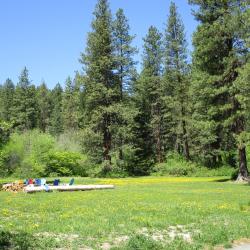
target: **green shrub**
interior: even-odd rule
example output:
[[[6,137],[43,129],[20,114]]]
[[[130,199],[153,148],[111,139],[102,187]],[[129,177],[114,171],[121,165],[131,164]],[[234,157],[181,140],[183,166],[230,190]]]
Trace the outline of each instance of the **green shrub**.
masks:
[[[182,176],[207,177],[218,176],[231,176],[235,169],[229,166],[223,166],[211,169],[212,168],[207,168],[199,165],[190,161],[186,161],[183,157],[175,153],[171,153],[167,155],[167,161],[164,163],[156,164],[153,169],[153,174],[156,175],[161,175]]]
[[[161,175],[165,175],[182,176],[186,176],[191,174],[194,173],[197,166],[191,162],[185,161],[185,159],[179,155],[171,152],[166,156],[167,161],[164,163],[157,164],[153,169],[153,171]]]
[[[82,164],[81,163],[83,159],[82,155],[80,153],[70,152],[53,152],[48,155],[48,159],[46,165],[46,170],[45,172],[47,176],[55,175],[60,176],[70,176],[75,175],[86,176],[86,169],[84,169]]]
[[[138,235],[138,234],[136,235],[131,237],[125,247],[121,249],[132,250],[163,250],[164,248],[162,244],[150,238],[143,235]]]
[[[80,144],[75,142],[77,134],[76,132],[65,133],[58,137],[57,139],[50,135],[36,130],[28,131],[21,134],[17,133],[12,134],[9,141],[0,152],[0,176],[9,176],[11,175],[15,177],[21,178],[49,176],[68,176],[73,175],[86,176],[88,173],[93,172],[93,165],[95,169],[97,167],[90,162],[87,156],[82,153]],[[99,174],[100,170],[98,170]]]
[[[1,158],[0,162],[2,171],[7,175],[13,174],[19,177],[19,178],[27,176],[33,177],[38,176],[43,176],[44,174],[48,153],[51,152],[54,147],[55,141],[53,137],[47,134],[41,133],[37,130],[29,131],[21,134],[16,133],[12,134],[9,141],[5,146],[2,151],[0,156]]]
[[[111,164],[107,161],[104,161],[100,166],[99,168],[100,170],[96,177],[100,177],[117,178],[123,178],[128,176],[128,174],[121,166],[113,164],[114,165],[109,165]]]
[[[0,150],[2,146],[7,142],[9,138],[12,125],[11,124],[1,120],[0,118]]]

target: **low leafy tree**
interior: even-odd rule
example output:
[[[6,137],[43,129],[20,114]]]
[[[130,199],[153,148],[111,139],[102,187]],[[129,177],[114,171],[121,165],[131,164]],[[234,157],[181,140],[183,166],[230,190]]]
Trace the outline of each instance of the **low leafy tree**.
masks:
[[[12,128],[11,124],[4,121],[0,119],[0,150],[2,146],[6,144],[9,138],[11,130],[11,126]]]

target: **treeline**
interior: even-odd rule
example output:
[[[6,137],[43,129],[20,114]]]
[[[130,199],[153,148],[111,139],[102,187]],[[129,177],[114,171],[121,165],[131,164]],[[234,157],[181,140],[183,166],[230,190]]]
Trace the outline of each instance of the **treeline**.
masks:
[[[102,168],[103,173],[108,173],[117,168],[132,175],[149,174],[155,164],[165,162],[169,152],[175,152],[187,160],[213,168],[228,165],[234,167],[239,166],[238,179],[248,178],[246,148],[249,141],[250,103],[250,64],[249,60],[250,28],[250,10],[248,1],[224,0],[209,1],[193,0],[188,1],[197,7],[193,13],[199,24],[193,38],[192,61],[188,52],[184,26],[175,4],[171,3],[165,29],[161,32],[154,26],[150,27],[144,39],[141,73],[137,73],[134,57],[138,51],[133,45],[134,35],[131,34],[129,23],[122,9],[119,9],[113,18],[107,0],[99,0],[95,8],[91,31],[88,36],[86,48],[80,59],[83,69],[82,73],[77,72],[74,79],[66,79],[64,90],[58,83],[51,91],[44,83],[37,87],[31,84],[26,67],[22,72],[16,85],[8,78],[0,89],[1,144],[5,144],[8,138],[8,133],[14,131],[22,132],[36,128],[57,137],[68,131],[74,131],[78,133],[83,152],[93,164],[99,164]]]
[[[30,82],[27,68],[24,68],[19,77],[19,81],[16,85],[9,79],[0,87],[1,103],[0,115],[3,121],[11,123],[12,127],[17,131],[25,131],[37,128],[44,132],[48,132],[53,135],[57,136],[64,131],[73,130],[80,128],[81,120],[80,115],[83,107],[81,102],[84,94],[80,89],[80,85],[77,79],[78,75],[72,80],[69,76],[65,83],[65,88],[63,89],[59,83],[51,90],[47,88],[45,81],[37,87]]]

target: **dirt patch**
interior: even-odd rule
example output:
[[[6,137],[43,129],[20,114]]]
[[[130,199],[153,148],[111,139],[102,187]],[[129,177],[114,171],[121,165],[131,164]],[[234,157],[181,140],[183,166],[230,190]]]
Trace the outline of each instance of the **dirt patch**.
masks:
[[[230,250],[250,250],[250,239],[242,238],[243,239],[233,241],[232,246],[233,244],[232,248],[226,248],[223,246],[217,246],[213,249],[216,250],[227,250],[225,249]]]
[[[233,242],[233,247],[230,249],[235,250],[249,250],[250,248],[250,239],[242,238],[244,239],[236,240]]]
[[[78,237],[79,239],[79,235],[75,234],[69,234],[57,233],[59,234],[48,232],[42,232],[40,233],[34,234],[35,238],[36,237],[53,238],[57,240],[58,241],[64,240],[71,241],[71,242],[77,239]]]
[[[250,239],[244,238],[243,238],[239,240],[235,240],[233,243],[236,245],[246,244],[250,244]]]
[[[143,228],[137,232],[147,237],[151,237],[152,239],[156,241],[160,241],[166,243],[168,243],[172,241],[176,238],[182,238],[185,242],[190,243],[192,243],[192,235],[199,233],[201,233],[197,230],[191,230],[186,227],[188,226],[182,225],[178,225],[174,226],[169,226],[167,229],[163,230],[148,230],[147,228]]]
[[[110,236],[110,240],[109,240],[110,242],[105,242],[100,245],[100,249],[104,250],[108,250],[112,248],[113,247],[117,247],[124,243],[125,242],[129,240],[129,237],[125,235],[123,236],[116,237],[114,238]],[[110,243],[111,241],[113,243]]]
[[[100,248],[104,250],[108,250],[111,249],[112,245],[110,243],[106,242],[104,244],[103,242],[100,246]]]

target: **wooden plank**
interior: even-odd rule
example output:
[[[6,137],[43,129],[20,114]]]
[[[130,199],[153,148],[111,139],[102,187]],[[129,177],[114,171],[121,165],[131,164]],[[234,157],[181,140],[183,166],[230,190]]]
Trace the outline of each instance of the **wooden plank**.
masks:
[[[49,187],[49,191],[55,191],[53,190],[60,191],[84,191],[91,190],[108,189],[114,189],[114,185],[70,185],[72,186],[66,185],[61,185],[59,186],[47,186]],[[24,191],[28,193],[31,193],[45,191],[45,187],[43,186],[26,186],[25,188],[24,186]]]

